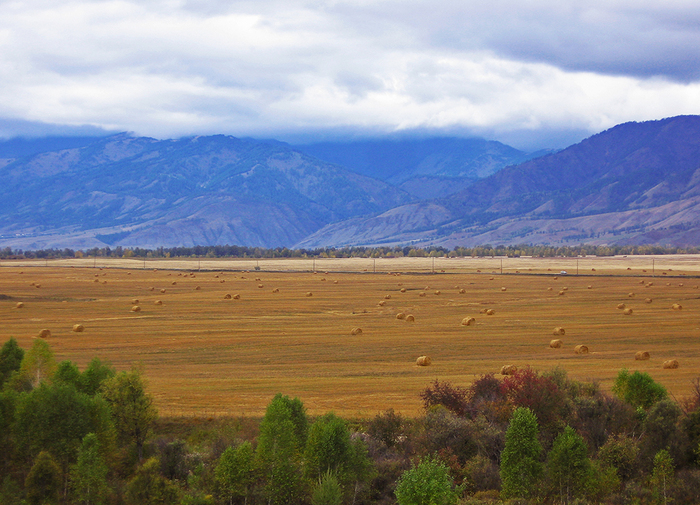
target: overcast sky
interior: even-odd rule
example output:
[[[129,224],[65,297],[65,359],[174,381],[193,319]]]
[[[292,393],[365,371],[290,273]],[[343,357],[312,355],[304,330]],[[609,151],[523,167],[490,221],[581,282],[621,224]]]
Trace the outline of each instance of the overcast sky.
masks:
[[[379,135],[418,131],[434,134],[479,135],[521,147],[561,147],[619,123],[700,113],[700,3],[696,0],[583,0],[431,0],[298,1],[294,0],[140,0],[136,1],[0,0],[0,136],[69,132],[88,133],[100,128],[162,138],[219,133],[297,141],[348,135]]]

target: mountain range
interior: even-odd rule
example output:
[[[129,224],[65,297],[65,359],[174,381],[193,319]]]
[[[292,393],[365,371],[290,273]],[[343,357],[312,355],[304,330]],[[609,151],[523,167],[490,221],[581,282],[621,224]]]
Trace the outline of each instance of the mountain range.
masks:
[[[405,244],[446,246],[521,243],[569,244],[598,243],[697,245],[700,233],[700,116],[680,116],[664,120],[621,124],[558,152],[526,153],[492,140],[447,138],[330,142],[293,146],[275,141],[260,141],[220,135],[163,140],[120,134],[102,138],[15,140],[0,143],[0,247],[31,249],[56,247],[82,249],[117,245],[146,248],[222,244],[270,247],[317,247],[355,245]]]

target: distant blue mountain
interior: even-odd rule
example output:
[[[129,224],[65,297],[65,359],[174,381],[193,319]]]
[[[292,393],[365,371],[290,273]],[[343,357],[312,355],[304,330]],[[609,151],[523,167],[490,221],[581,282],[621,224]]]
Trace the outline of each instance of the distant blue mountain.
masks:
[[[6,140],[0,140],[0,159],[17,158],[23,158],[41,153],[83,147],[95,142],[102,137],[88,136],[73,136],[69,137],[55,136],[50,137],[32,138],[25,138],[19,137]]]

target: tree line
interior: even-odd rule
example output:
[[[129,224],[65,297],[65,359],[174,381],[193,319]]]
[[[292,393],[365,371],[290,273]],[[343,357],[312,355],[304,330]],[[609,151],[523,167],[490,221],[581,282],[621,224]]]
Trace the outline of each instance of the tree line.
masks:
[[[160,418],[139,368],[118,372],[109,364],[95,357],[82,371],[71,361],[56,362],[48,342],[37,338],[26,351],[11,337],[0,350],[0,504],[226,505],[241,504],[359,505],[363,504],[436,505],[636,503],[641,504],[700,503],[700,383],[696,378],[694,395],[677,402],[645,372],[619,370],[611,394],[602,391],[596,382],[573,381],[562,369],[540,372],[525,367],[506,377],[484,374],[466,388],[435,379],[420,394],[424,413],[409,419],[390,409],[368,419],[343,419],[331,413],[311,418],[301,400],[278,394],[272,398],[262,419]]]
[[[0,249],[0,259],[49,259],[94,257],[105,258],[133,258],[137,259],[164,258],[331,258],[384,258],[407,257],[518,257],[522,256],[539,257],[567,257],[639,255],[700,254],[700,247],[680,247],[649,245],[611,245],[607,246],[597,245],[559,246],[523,244],[517,245],[486,245],[471,247],[458,246],[450,250],[440,246],[433,246],[425,248],[406,246],[321,248],[311,249],[268,248],[227,245],[160,248],[155,249],[115,247],[108,247],[77,250],[68,248],[60,249],[28,250],[6,248]]]

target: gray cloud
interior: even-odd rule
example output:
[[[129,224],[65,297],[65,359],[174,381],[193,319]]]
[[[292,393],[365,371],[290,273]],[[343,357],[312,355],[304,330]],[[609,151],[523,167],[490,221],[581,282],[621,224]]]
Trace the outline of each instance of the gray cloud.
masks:
[[[59,124],[131,131],[157,137],[210,133],[291,138],[310,135],[371,134],[410,131],[461,132],[548,146],[625,121],[651,119],[700,111],[700,6],[687,2],[602,1],[583,2],[494,0],[490,2],[403,0],[283,1],[148,0],[74,0],[55,2],[39,1],[0,3],[0,117],[29,124]]]

